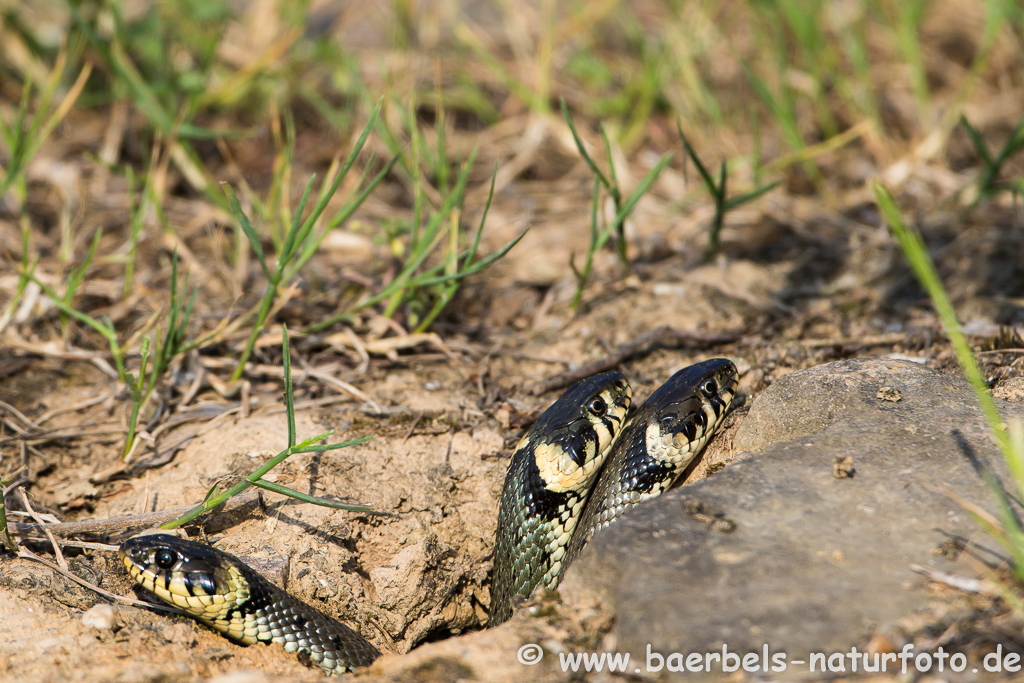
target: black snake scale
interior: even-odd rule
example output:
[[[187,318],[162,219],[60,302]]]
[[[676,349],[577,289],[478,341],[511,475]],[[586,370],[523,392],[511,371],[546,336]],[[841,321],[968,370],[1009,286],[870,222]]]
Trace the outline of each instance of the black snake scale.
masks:
[[[574,384],[541,415],[513,453],[502,494],[495,551],[490,626],[511,617],[515,595],[526,597],[539,586],[555,588],[568,565],[592,535],[634,505],[667,489],[707,443],[732,403],[736,388],[736,367],[728,360],[716,359],[682,369],[651,395],[644,405],[629,415],[631,390],[625,378],[617,372],[604,373]],[[281,642],[287,651],[304,655],[332,675],[370,664],[381,653],[359,633],[278,588],[236,558],[215,548],[164,534],[135,536],[122,544],[119,553],[131,577],[150,592],[234,640],[247,644],[264,641]]]

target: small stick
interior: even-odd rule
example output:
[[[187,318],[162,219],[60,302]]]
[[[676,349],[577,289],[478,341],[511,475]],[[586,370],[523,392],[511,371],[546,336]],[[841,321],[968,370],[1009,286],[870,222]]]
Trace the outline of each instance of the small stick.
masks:
[[[573,370],[563,371],[533,385],[528,392],[533,395],[540,395],[549,391],[562,388],[587,377],[612,369],[631,357],[647,355],[657,347],[690,343],[706,345],[715,345],[733,343],[739,339],[739,335],[734,333],[715,335],[675,328],[666,325],[654,329],[627,343],[621,345],[602,359]]]
[[[63,537],[84,533],[113,533],[140,527],[155,527],[173,519],[192,509],[195,505],[187,505],[168,510],[108,519],[50,524],[9,523],[10,532],[21,536],[32,535],[37,536],[50,533]],[[231,498],[215,511],[221,512],[240,512],[256,506],[262,507],[262,499],[259,491],[253,491]]]
[[[19,487],[18,492],[28,513],[42,528],[50,542],[54,550],[55,556],[60,567],[64,572],[68,572],[68,566],[59,545],[53,535],[49,530],[48,527],[34,510],[23,487]]]
[[[401,443],[405,443],[410,437],[413,433],[415,429],[418,425],[424,415],[424,411],[419,411],[409,429],[403,438]]]
[[[20,420],[24,424],[38,431],[42,429],[38,423],[34,422],[15,408],[15,407],[5,402],[0,401],[0,409],[5,410]]]
[[[20,548],[18,556],[22,558],[37,562],[50,568],[78,584],[112,600],[134,606],[164,611],[184,616],[191,616],[182,611],[166,606],[137,600],[109,592],[94,585],[66,570],[38,556],[24,548]]]
[[[446,453],[445,458],[445,463],[449,463],[451,454],[454,436],[455,430],[455,426],[451,425],[449,432],[449,442]]]
[[[16,436],[12,436],[0,439],[0,445],[10,442],[19,441],[33,441],[46,442],[66,438],[82,438],[98,436],[116,435],[124,433],[122,429],[112,430],[101,430],[86,432],[81,428],[113,424],[113,420],[90,423],[47,430],[31,433],[21,433]],[[3,421],[14,429],[14,426],[8,420]]]
[[[960,576],[950,574],[912,563],[908,568],[913,572],[921,574],[933,581],[942,583],[955,589],[965,592],[989,595],[999,594],[992,590],[991,585],[987,580]]]
[[[41,425],[56,416],[70,412],[76,412],[93,406],[102,403],[116,393],[114,390],[100,395],[74,405],[53,409],[40,416],[37,420],[37,424]]]

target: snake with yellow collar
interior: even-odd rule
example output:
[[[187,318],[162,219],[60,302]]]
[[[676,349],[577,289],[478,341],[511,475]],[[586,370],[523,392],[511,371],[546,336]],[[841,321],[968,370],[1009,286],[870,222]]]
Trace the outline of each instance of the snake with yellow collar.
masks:
[[[513,453],[503,488],[497,528],[489,625],[497,625],[511,617],[516,596],[527,597],[538,587],[555,588],[566,569],[592,535],[634,506],[665,491],[699,454],[722,421],[736,394],[737,372],[731,360],[715,359],[684,368],[659,387],[641,407],[631,411],[631,388],[622,374],[610,371],[575,383],[540,416]],[[381,653],[358,632],[278,588],[233,556],[215,548],[164,534],[136,536],[122,543],[119,554],[133,580],[158,597],[239,643],[279,642],[290,652],[303,653],[329,673],[342,673],[371,663]]]

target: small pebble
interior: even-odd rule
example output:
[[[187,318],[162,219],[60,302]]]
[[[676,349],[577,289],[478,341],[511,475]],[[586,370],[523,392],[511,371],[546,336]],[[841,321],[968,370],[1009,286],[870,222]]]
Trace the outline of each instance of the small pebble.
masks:
[[[97,604],[85,612],[82,616],[82,623],[86,626],[92,627],[101,630],[115,631],[118,626],[118,616],[114,607],[109,604]]]
[[[838,454],[834,457],[833,468],[833,476],[837,479],[852,479],[856,471],[853,458],[849,456],[842,457]]]
[[[48,638],[44,638],[36,642],[36,645],[42,652],[46,652],[61,645],[61,639],[56,637],[50,637]]]

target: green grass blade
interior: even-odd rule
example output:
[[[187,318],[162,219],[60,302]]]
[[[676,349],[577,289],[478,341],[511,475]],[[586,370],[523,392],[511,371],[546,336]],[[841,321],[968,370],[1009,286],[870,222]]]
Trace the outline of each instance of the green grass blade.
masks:
[[[233,190],[230,186],[225,184],[225,192],[228,196],[231,211],[249,242],[251,248],[256,256],[259,263],[267,280],[271,282],[272,278],[266,259],[265,254],[260,240],[248,218],[242,209],[238,200]]]
[[[725,209],[728,211],[755,200],[763,195],[779,186],[781,181],[774,181],[768,184],[758,187],[752,191],[729,199],[725,203]]]
[[[279,279],[285,267],[305,240],[315,221],[326,206],[326,200],[322,201],[319,210],[315,209],[304,222],[302,218],[315,181],[316,174],[312,174],[293,214],[293,221],[286,235],[278,260],[275,277],[279,285]],[[333,188],[328,194],[327,198],[333,195]],[[340,172],[337,179],[341,178]]]
[[[355,512],[367,512],[372,511],[371,507],[367,505],[353,504],[346,504],[322,498],[312,496],[282,485],[262,479],[249,482],[253,485],[300,501],[325,507]]]
[[[1011,472],[1018,491],[1024,491],[1024,438],[1011,438],[989,392],[988,385],[978,365],[968,341],[961,329],[956,314],[920,235],[914,228],[905,224],[890,192],[879,182],[873,188],[879,208],[896,239],[907,262],[929,296],[966,377],[974,390],[983,414]],[[1024,532],[1001,486],[992,472],[985,470],[984,475],[986,483],[999,508],[999,514],[1013,559],[1015,573],[1024,582]]]
[[[578,150],[585,161],[604,186],[611,192],[614,186],[598,167],[586,151],[585,147],[582,140],[577,132],[574,124],[564,99],[560,100],[563,116],[569,128]]]
[[[705,260],[709,261],[718,251],[720,234],[723,226],[726,211],[727,179],[727,166],[725,160],[721,160],[718,185],[718,193],[715,197],[715,209],[708,235],[708,243],[704,255]]]
[[[618,205],[621,201],[621,196],[619,193],[619,183],[617,178],[611,144],[607,134],[606,128],[603,123],[599,126],[599,130],[606,154],[607,161],[609,165],[610,190],[612,193],[613,201]]]
[[[501,258],[511,250],[525,235],[529,230],[529,226],[518,235],[503,246],[477,262],[468,265],[460,272],[449,275],[412,279],[411,283],[423,287],[431,285],[455,281],[459,281],[484,269],[497,260]]]
[[[333,444],[313,444],[312,442],[324,439],[333,434],[333,429],[303,441],[300,445],[283,450],[257,469],[250,475],[227,490],[216,495],[207,495],[204,500],[180,516],[161,525],[161,529],[173,529],[181,526],[222,504],[229,499],[241,493],[258,481],[268,472],[293,454],[302,453],[324,452],[347,447],[369,441],[373,437],[366,437]]]
[[[987,382],[981,372],[968,341],[962,331],[954,309],[942,284],[920,235],[915,229],[904,222],[891,194],[882,184],[875,184],[873,189],[880,209],[913,272],[931,299],[944,331],[949,339],[964,370],[965,375],[977,394],[982,410],[990,425],[1002,450],[1008,449],[1009,445],[1002,418],[990,396]]]
[[[378,101],[360,135],[342,167],[338,172],[328,190],[323,193],[306,222],[311,227],[327,207],[328,203],[335,193],[346,175],[365,145],[369,135],[379,115],[384,100],[381,97]],[[310,229],[306,228],[302,233],[307,234]]]
[[[496,161],[489,189],[488,194],[476,232],[473,242],[468,252],[464,256],[464,266],[472,263],[477,252],[488,214],[492,204],[498,168],[498,165]]]
[[[1018,151],[1024,143],[1024,117],[1022,117],[994,160],[988,168],[981,185],[982,191],[984,192],[992,189],[1002,166],[1008,158]]]
[[[286,405],[288,448],[295,446],[296,442],[295,412],[293,398],[293,390],[291,372],[290,345],[287,325],[282,325],[282,357],[284,380],[284,393]]]
[[[682,130],[681,122],[677,117],[677,129],[688,156],[692,160],[700,175],[709,193],[715,198],[719,197],[720,192],[718,187],[705,166],[685,135]]]
[[[982,160],[987,170],[990,169],[995,165],[985,142],[980,134],[968,120],[963,113],[960,117],[960,122],[971,141],[975,151]]]
[[[327,433],[316,436],[299,443],[296,447],[289,449],[291,454],[300,453],[320,453],[361,444],[372,440],[373,436],[363,437],[333,444],[325,444],[311,443],[322,440],[332,433],[333,429]]]
[[[123,363],[123,354],[112,325],[106,325],[92,317],[78,311],[67,304],[55,291],[42,281],[32,272],[22,272],[27,278],[36,283],[61,312],[87,325],[104,337],[110,348],[118,371],[119,377],[126,385],[130,384]]]
[[[577,287],[570,305],[570,311],[575,314],[582,299],[583,291],[589,278],[594,255],[598,247],[599,236],[598,223],[598,212],[600,189],[601,185],[600,179],[595,177],[591,203],[590,222],[590,239],[582,270],[577,270],[571,258],[570,265],[577,279]]]
[[[672,153],[667,153],[662,155],[656,164],[646,173],[632,193],[622,205],[615,218],[614,225],[621,225],[627,218],[643,195],[647,193],[660,174],[672,159]]]

